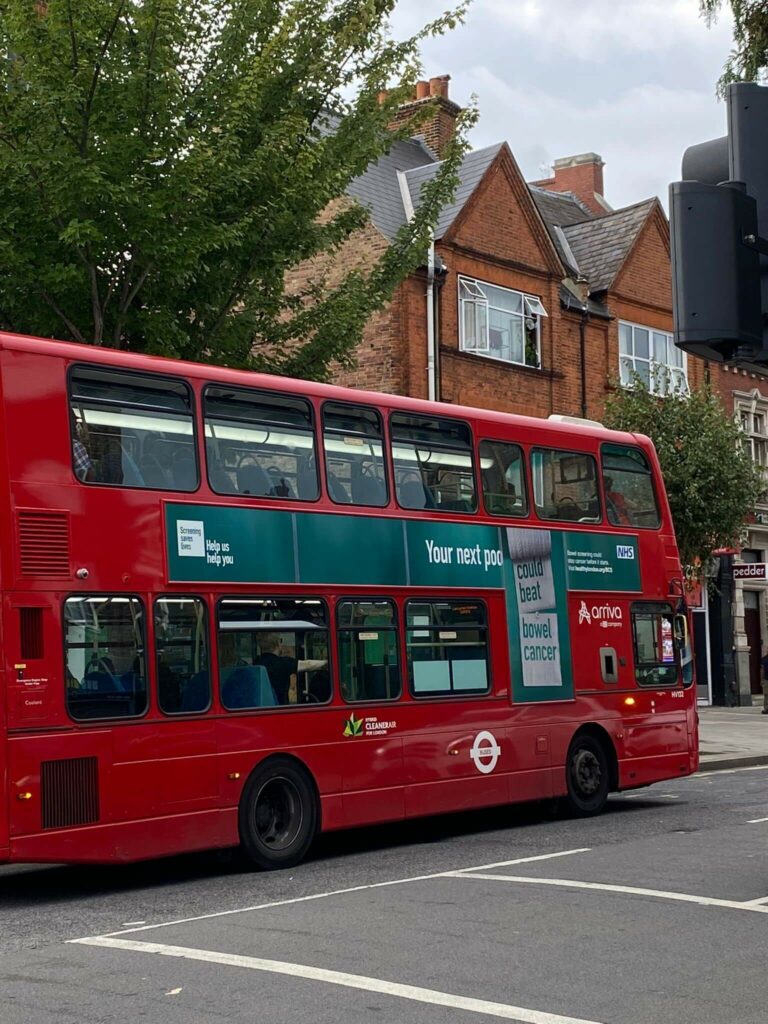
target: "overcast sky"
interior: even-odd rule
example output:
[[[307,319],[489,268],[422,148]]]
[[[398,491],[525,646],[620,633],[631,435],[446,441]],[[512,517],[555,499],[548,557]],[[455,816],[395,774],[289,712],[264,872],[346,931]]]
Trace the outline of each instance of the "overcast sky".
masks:
[[[679,178],[682,152],[690,144],[725,134],[725,108],[715,95],[715,86],[731,44],[731,23],[725,16],[709,29],[700,17],[698,0],[474,0],[465,25],[423,46],[424,77],[450,73],[450,96],[462,105],[475,93],[481,118],[471,137],[474,149],[506,139],[527,180],[539,179],[555,158],[593,151],[603,156],[606,199],[616,208],[659,194],[666,207],[668,182]],[[392,20],[395,37],[403,37],[447,8],[448,0],[402,0]]]

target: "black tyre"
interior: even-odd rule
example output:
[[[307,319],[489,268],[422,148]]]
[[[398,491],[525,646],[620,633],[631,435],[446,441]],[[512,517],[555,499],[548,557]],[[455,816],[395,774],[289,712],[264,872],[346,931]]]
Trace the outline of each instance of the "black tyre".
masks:
[[[239,830],[242,850],[251,864],[261,869],[272,870],[294,866],[304,858],[315,836],[318,823],[318,804],[313,784],[307,772],[289,758],[274,758],[255,770],[246,784],[240,801],[239,818]]]
[[[609,777],[608,762],[604,748],[600,741],[588,735],[574,737],[569,749],[566,762],[567,802],[568,808],[573,814],[583,817],[595,815],[601,812],[606,804],[609,788]]]

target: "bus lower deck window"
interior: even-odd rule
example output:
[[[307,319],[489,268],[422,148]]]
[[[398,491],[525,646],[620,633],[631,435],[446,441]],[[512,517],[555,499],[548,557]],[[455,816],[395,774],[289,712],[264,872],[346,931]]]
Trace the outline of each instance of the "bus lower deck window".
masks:
[[[325,602],[314,598],[227,598],[218,603],[218,646],[220,686],[222,703],[229,711],[292,705],[309,705],[328,702],[331,696],[327,610]]]
[[[159,707],[166,714],[190,713],[204,711],[209,707],[211,691],[208,652],[207,617],[204,603],[199,597],[173,597],[158,598],[154,606],[154,620],[156,671]]]
[[[460,601],[416,600],[407,602],[406,611],[408,668],[411,691],[415,697],[481,694],[489,691],[488,640],[486,606],[475,600]]]
[[[342,697],[347,701],[390,700],[399,698],[401,690],[396,609],[391,601],[358,599],[340,602],[337,612],[338,622],[339,670]]]
[[[75,720],[127,718],[143,715],[148,705],[145,661],[144,607],[138,598],[125,596],[92,595],[68,598],[64,604],[65,665],[67,710]]]
[[[635,664],[635,676],[639,685],[652,687],[674,685],[679,679],[678,657],[675,646],[673,609],[665,603],[647,602],[639,602],[632,605],[631,613]]]

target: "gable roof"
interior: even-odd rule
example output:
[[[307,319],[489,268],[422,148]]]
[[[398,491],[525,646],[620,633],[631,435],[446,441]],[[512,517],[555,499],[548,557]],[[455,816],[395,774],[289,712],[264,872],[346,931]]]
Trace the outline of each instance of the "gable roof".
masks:
[[[441,210],[435,229],[435,238],[439,239],[445,235],[478,185],[486,171],[504,145],[502,142],[466,154],[458,171],[459,182],[453,201]],[[414,208],[418,204],[420,192],[423,185],[435,176],[440,165],[436,162],[430,166],[424,166],[404,173]]]
[[[578,269],[588,280],[591,293],[607,290],[614,281],[636,239],[657,201],[652,199],[582,222],[564,226],[563,233],[576,261]]]
[[[413,207],[418,206],[421,187],[435,177],[441,164],[421,140],[412,140],[395,142],[390,152],[368,167],[364,173],[349,184],[348,193],[369,209],[374,224],[390,242],[408,218],[399,177],[401,173]],[[458,171],[459,181],[454,200],[442,209],[435,230],[436,239],[443,236],[461,211],[489,166],[504,144],[500,143],[466,154]]]

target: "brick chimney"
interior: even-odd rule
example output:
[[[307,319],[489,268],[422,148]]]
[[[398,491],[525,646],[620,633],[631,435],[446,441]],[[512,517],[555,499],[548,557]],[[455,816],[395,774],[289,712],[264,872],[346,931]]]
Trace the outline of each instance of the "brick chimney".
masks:
[[[391,123],[391,127],[400,127],[425,106],[432,108],[430,116],[414,128],[414,132],[423,137],[427,145],[442,159],[446,146],[454,136],[456,119],[462,108],[449,99],[449,86],[450,76],[446,74],[417,82],[412,100],[400,106]]]
[[[603,198],[603,159],[597,154],[592,152],[558,159],[554,163],[554,174],[552,178],[532,182],[533,185],[555,192],[572,192],[592,212],[598,215],[603,214],[610,208]]]

